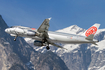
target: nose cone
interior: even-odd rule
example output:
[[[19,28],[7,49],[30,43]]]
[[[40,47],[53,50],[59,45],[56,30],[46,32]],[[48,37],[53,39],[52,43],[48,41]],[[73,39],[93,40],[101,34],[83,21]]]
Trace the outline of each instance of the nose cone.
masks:
[[[8,32],[7,28],[6,30],[5,28],[5,32]]]

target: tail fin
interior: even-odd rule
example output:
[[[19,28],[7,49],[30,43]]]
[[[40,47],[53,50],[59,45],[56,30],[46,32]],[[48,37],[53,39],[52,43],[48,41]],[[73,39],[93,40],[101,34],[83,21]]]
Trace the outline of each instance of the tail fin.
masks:
[[[94,35],[97,31],[100,25],[101,24],[96,24],[98,23],[95,24],[83,33],[82,36],[85,36],[87,40],[88,39],[93,39]]]

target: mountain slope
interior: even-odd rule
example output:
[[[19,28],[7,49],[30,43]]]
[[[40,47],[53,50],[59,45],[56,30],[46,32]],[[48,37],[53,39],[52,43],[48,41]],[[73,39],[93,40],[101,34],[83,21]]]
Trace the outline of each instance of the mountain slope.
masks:
[[[32,54],[33,58],[31,58],[32,63],[33,62],[34,65],[34,64],[37,70],[68,70],[68,69],[63,61],[63,60],[61,60],[62,59],[55,54],[53,52],[49,51],[47,53],[39,54],[38,56],[33,56],[33,55],[36,55],[36,54]],[[34,59],[34,60],[33,59]]]
[[[31,47],[23,40],[25,39],[20,38],[16,39],[19,41],[15,42],[13,41],[13,37],[12,37],[6,33],[5,32],[4,30],[6,30],[4,29],[8,27],[4,20],[3,20],[1,16],[0,17],[0,55],[1,53],[0,57],[1,55],[0,60],[1,58],[0,63],[0,69],[3,70],[10,70],[8,69],[12,70],[12,68],[15,68],[17,70],[16,68],[20,68],[21,70],[21,66],[23,70],[28,70],[28,69],[24,64],[24,63],[30,60],[30,59],[31,58],[26,56],[30,56],[31,53],[29,51],[30,48],[28,49],[23,46],[26,46]],[[15,67],[16,64],[20,66]],[[21,41],[24,41],[24,43],[21,43]]]

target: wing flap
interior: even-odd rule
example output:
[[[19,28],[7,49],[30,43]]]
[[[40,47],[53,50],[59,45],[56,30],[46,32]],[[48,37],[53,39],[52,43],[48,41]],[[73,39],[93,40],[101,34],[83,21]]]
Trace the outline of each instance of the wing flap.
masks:
[[[48,41],[50,44],[59,48],[66,49],[67,51],[67,49],[63,47],[52,42]]]

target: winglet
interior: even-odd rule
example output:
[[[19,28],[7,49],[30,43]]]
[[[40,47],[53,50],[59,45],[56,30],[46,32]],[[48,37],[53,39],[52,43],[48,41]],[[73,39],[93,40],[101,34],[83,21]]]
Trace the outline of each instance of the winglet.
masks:
[[[51,20],[51,16],[50,18],[47,19]]]

